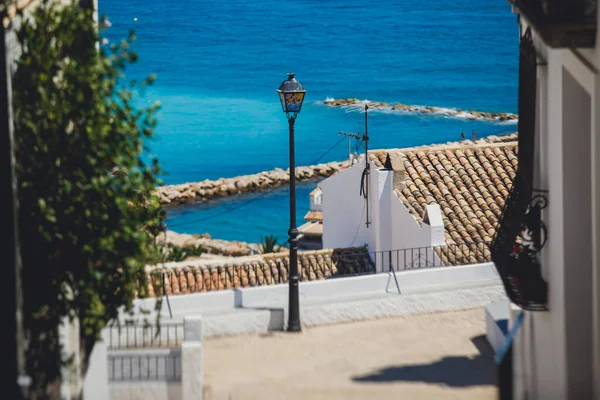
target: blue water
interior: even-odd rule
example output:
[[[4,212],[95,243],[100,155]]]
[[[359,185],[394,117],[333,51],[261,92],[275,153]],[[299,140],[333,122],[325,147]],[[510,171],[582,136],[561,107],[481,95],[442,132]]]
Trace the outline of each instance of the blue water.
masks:
[[[246,174],[288,165],[287,121],[281,110],[275,90],[289,71],[293,71],[308,91],[306,102],[296,124],[297,165],[310,164],[339,140],[338,131],[363,131],[364,115],[318,104],[328,97],[339,98],[352,97],[372,100],[489,111],[517,112],[518,27],[507,3],[484,0],[466,0],[456,7],[443,0],[431,0],[422,4],[414,1],[301,0],[293,2],[270,0],[241,1],[125,0],[100,0],[100,12],[108,16],[113,25],[107,33],[111,41],[124,37],[130,29],[135,29],[138,39],[135,46],[141,61],[130,70],[132,78],[156,72],[158,79],[154,87],[145,94],[144,101],[162,103],[156,139],[150,145],[168,174],[164,176],[165,183],[178,183]],[[171,230],[192,233],[208,232],[217,238],[257,241],[261,235],[272,234],[285,238],[289,223],[288,192],[282,189],[264,194],[233,198],[221,202],[192,206],[170,211],[167,224]],[[400,147],[459,139],[462,129],[469,135],[475,129],[478,137],[514,131],[517,126],[493,122],[471,121],[438,116],[409,115],[372,112],[369,119],[370,148]],[[298,189],[298,223],[308,209],[308,193],[315,186],[313,182]],[[343,142],[324,157],[323,161],[347,159],[347,143]]]

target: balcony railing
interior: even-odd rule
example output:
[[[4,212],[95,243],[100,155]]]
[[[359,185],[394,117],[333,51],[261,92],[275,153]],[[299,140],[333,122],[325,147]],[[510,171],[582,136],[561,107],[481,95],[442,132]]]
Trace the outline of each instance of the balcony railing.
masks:
[[[546,191],[532,189],[533,196],[526,197],[527,190],[523,190],[525,183],[518,183],[523,180],[519,177],[513,183],[513,188],[505,206],[501,224],[491,245],[492,258],[503,282],[507,295],[512,302],[527,310],[534,311],[547,311],[547,284],[541,274],[541,265],[539,257],[539,252],[545,244],[547,235],[546,227],[541,218],[541,212],[547,205]]]
[[[508,0],[539,34],[547,45],[554,48],[590,48],[595,46],[597,17],[596,10],[597,0]]]
[[[518,125],[519,139],[518,169],[509,195],[505,203],[502,215],[490,248],[492,258],[504,284],[508,296],[512,302],[527,310],[538,311],[547,309],[547,285],[541,276],[541,269],[538,253],[545,243],[546,230],[541,218],[541,211],[547,204],[545,192],[533,189],[535,166],[535,143],[537,88],[537,58],[530,27],[521,38],[519,68],[519,120]]]
[[[108,348],[111,350],[117,350],[147,348],[175,348],[179,347],[183,340],[183,323],[168,323],[162,322],[158,325],[141,321],[141,322],[124,323],[119,325],[113,325],[109,326]]]

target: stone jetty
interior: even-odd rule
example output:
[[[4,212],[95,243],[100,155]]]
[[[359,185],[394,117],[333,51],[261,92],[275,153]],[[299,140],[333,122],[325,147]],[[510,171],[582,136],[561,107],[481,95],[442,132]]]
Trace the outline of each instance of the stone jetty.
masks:
[[[158,187],[155,192],[160,199],[162,205],[177,205],[221,198],[247,193],[260,192],[281,186],[289,183],[289,170],[276,169],[255,174],[239,176],[230,178],[221,178],[217,180],[210,180]],[[348,161],[343,161],[296,168],[296,177],[297,181],[319,180],[328,177],[349,166]],[[434,144],[420,147],[430,147],[480,143],[496,143],[516,140],[516,133],[497,136],[491,136],[478,139],[474,142],[470,140],[465,140],[461,142],[450,142],[443,144]]]
[[[210,180],[158,187],[155,192],[160,199],[161,205],[175,205],[203,201],[245,193],[260,192],[281,186],[289,183],[289,170],[277,169],[253,174],[215,180]],[[319,179],[331,176],[340,170],[348,167],[348,161],[343,162],[332,162],[308,166],[296,167],[296,181],[305,181]]]
[[[465,110],[450,108],[428,106],[410,105],[399,103],[393,103],[365,101],[354,98],[348,98],[344,99],[326,99],[323,104],[334,107],[351,107],[353,108],[368,105],[370,109],[387,110],[423,114],[434,114],[452,116],[469,120],[509,121],[518,119],[518,115],[510,113],[496,112],[484,112],[472,110]]]

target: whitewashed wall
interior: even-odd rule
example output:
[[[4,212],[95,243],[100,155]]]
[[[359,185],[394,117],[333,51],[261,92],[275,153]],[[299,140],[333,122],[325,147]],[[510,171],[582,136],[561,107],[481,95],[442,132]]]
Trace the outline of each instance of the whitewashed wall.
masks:
[[[374,222],[368,229],[365,224],[366,214],[365,200],[359,192],[362,173],[365,168],[363,162],[336,174],[320,183],[323,194],[322,200],[323,214],[323,248],[338,248],[368,245],[370,249],[375,250],[375,231]],[[369,216],[375,215],[371,203]],[[371,164],[371,171],[376,170]],[[377,175],[372,173],[371,178]]]
[[[398,198],[396,193],[392,193],[393,199],[391,206],[391,217],[394,222],[392,226],[392,236],[393,240],[390,249],[414,248],[419,247],[426,247],[431,245],[431,228],[426,224],[420,226]]]
[[[107,366],[112,378],[108,385],[111,400],[144,400],[149,399],[164,400],[168,399],[177,400],[182,400],[182,383],[181,379],[182,373],[182,353],[180,349],[147,348],[143,349],[116,351],[108,351]]]
[[[367,244],[371,252],[417,248],[425,248],[432,245],[431,230],[430,226],[426,224],[420,226],[402,203],[393,189],[394,171],[378,169],[371,163],[369,202],[370,227],[366,228],[365,219],[366,210],[364,198],[359,194],[360,180],[365,164],[361,163],[329,178],[321,183],[323,194],[323,227],[324,231],[323,240],[324,248],[341,248]],[[439,264],[439,260],[432,250],[428,254],[429,258]],[[387,271],[387,261],[383,267]],[[403,255],[398,255],[400,259],[404,260]]]

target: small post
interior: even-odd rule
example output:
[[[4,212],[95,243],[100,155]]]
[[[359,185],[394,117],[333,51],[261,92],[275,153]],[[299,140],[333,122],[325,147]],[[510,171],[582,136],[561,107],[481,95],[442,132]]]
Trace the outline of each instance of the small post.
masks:
[[[365,134],[363,139],[365,143],[365,161],[366,181],[365,186],[366,190],[365,194],[366,208],[366,227],[368,228],[370,224],[369,213],[369,198],[370,174],[370,170],[368,160],[368,143],[369,139],[368,132],[368,111],[369,107],[368,104],[365,104]]]
[[[169,300],[167,291],[166,287],[165,274],[163,271],[162,276],[162,281],[164,296],[165,296],[169,312],[170,317],[171,319],[173,318]]]
[[[101,339],[96,342],[90,355],[88,361],[88,369],[82,384],[82,398],[92,400],[101,400],[110,398],[109,387],[109,372],[111,378],[115,380],[115,366],[116,358],[112,358],[109,369],[108,347],[111,341],[110,338],[112,331],[112,327],[106,327],[101,333]],[[123,373],[123,367],[121,364],[121,373]]]
[[[389,273],[390,271],[393,275],[398,293],[399,294],[401,294],[401,290],[400,289],[399,284],[392,261],[392,250],[388,251],[389,255]]]
[[[196,317],[184,317],[184,340],[181,346],[181,374],[182,396],[182,400],[202,400],[204,396],[204,369],[202,340],[203,336],[202,325],[202,317],[194,316]]]

